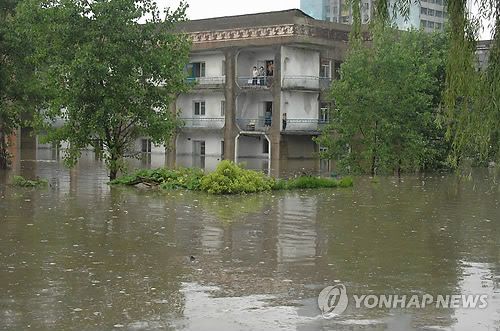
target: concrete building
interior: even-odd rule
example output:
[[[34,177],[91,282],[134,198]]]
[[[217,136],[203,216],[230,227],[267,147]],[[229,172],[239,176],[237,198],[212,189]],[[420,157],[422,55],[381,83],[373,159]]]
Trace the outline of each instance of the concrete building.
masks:
[[[476,50],[477,66],[478,70],[484,70],[487,68],[488,64],[490,50],[492,46],[493,41],[491,40],[479,40],[477,44]]]
[[[401,15],[397,15],[392,19],[399,29],[406,30],[410,28],[422,29],[429,32],[436,30],[444,30],[444,24],[447,20],[446,7],[444,0],[420,0],[412,3],[409,9],[408,18]],[[352,24],[352,10],[347,0],[301,0],[301,9],[306,13],[317,19],[346,24]],[[374,8],[374,0],[362,0],[361,5],[361,16],[363,25],[370,22]],[[390,2],[394,5],[394,1]]]
[[[199,166],[196,162],[202,155],[204,162],[216,163],[223,158],[247,163],[248,168],[259,168],[275,175],[305,167],[309,170],[318,170],[320,163],[315,156],[319,146],[312,140],[329,120],[329,104],[326,100],[325,91],[336,76],[347,47],[349,26],[315,20],[297,9],[275,12],[189,21],[181,25],[180,30],[190,35],[193,41],[192,52],[187,70],[190,78],[195,84],[191,92],[179,96],[173,110],[185,123],[168,150],[167,160],[172,163]],[[208,169],[215,165],[201,164]]]

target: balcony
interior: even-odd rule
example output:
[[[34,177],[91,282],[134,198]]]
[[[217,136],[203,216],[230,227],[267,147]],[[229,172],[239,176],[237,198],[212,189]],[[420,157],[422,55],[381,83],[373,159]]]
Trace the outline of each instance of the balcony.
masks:
[[[225,123],[225,119],[220,117],[218,118],[196,117],[194,118],[179,118],[183,123],[184,124],[184,128],[195,129],[215,129],[213,130],[221,129],[223,128]]]
[[[237,83],[240,88],[249,89],[269,89],[272,85],[274,76],[261,76],[256,78],[245,76],[242,77],[238,77],[237,79]]]
[[[282,132],[299,132],[297,131],[306,132],[318,132],[322,130],[329,122],[329,121],[321,119],[287,119],[285,128],[282,127]]]
[[[289,89],[310,90],[319,90],[320,86],[320,78],[317,76],[292,76],[288,75],[282,78],[282,89]]]
[[[240,118],[236,120],[239,127],[242,131],[248,131],[265,132],[269,130],[271,126],[271,119],[257,118],[252,119],[244,118]]]
[[[194,88],[203,89],[209,89],[224,88],[225,83],[226,81],[226,77],[224,76],[220,76],[218,77],[188,77],[187,80],[188,83],[193,85]]]

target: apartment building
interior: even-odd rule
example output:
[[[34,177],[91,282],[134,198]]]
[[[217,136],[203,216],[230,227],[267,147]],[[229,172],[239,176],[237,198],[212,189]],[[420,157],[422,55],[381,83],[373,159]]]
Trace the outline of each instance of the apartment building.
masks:
[[[437,30],[443,30],[445,22],[447,21],[446,4],[444,0],[423,0],[412,2],[407,17],[397,14],[393,19],[394,23],[399,29],[406,30],[412,28],[421,28],[425,31],[430,32]],[[301,0],[301,9],[306,13],[317,19],[346,24],[352,24],[352,9],[347,0]],[[369,23],[374,9],[374,0],[361,0],[361,17],[363,25]],[[394,1],[390,2],[394,7]]]
[[[326,97],[326,91],[336,76],[347,48],[349,26],[316,20],[299,10],[288,10],[275,12],[188,21],[180,26],[180,31],[189,34],[193,40],[192,51],[187,69],[189,79],[194,85],[190,92],[179,96],[173,110],[184,123],[167,152],[168,162],[190,166],[201,166],[195,163],[202,157],[203,162],[216,163],[222,158],[247,163],[248,167],[266,170],[275,175],[299,169],[306,163],[308,171],[319,169],[320,163],[315,155],[320,149],[312,139],[319,135],[323,126],[329,122],[329,103]],[[201,164],[207,168],[213,168],[215,164]]]

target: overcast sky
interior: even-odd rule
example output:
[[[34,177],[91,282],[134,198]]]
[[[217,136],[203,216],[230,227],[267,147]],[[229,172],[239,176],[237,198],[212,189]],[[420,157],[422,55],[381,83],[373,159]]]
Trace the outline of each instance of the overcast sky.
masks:
[[[296,8],[300,8],[300,0],[188,0],[189,7],[188,12],[188,19],[194,19],[207,18],[234,15],[263,12]],[[168,7],[175,8],[179,5],[179,0],[157,0],[158,5],[162,7]]]
[[[300,8],[300,0],[187,0],[189,5],[188,14],[188,18],[194,20],[194,19],[209,18],[225,16],[263,12],[296,8]],[[168,7],[175,8],[179,5],[180,0],[156,0],[159,6],[162,8]],[[488,27],[485,31],[480,32],[481,39],[490,39],[490,30]]]

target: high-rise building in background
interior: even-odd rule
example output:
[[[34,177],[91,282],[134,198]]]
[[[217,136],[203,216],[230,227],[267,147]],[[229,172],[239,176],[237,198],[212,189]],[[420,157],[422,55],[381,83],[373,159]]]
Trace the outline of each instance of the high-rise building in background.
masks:
[[[392,19],[399,29],[421,28],[425,31],[443,30],[447,19],[446,8],[444,0],[422,0],[418,3],[413,3],[410,8],[408,18],[398,15]],[[352,24],[352,9],[347,0],[301,0],[301,10],[314,18],[344,24]],[[374,2],[373,0],[361,0],[361,18],[363,24],[368,23],[372,17]]]

